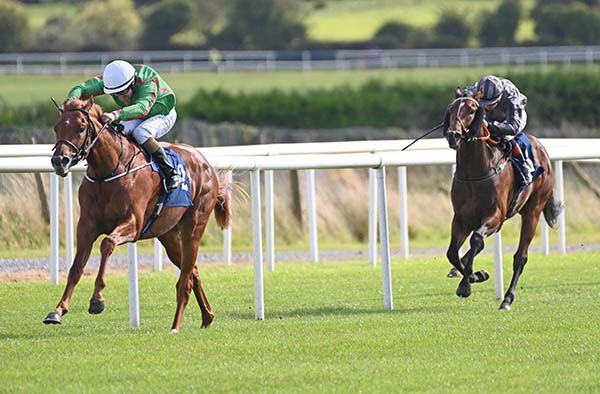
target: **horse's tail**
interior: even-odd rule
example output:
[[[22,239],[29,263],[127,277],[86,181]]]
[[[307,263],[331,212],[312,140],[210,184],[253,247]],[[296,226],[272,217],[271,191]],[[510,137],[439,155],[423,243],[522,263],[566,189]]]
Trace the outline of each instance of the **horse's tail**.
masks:
[[[555,228],[557,224],[558,219],[564,207],[563,203],[554,199],[554,193],[552,193],[547,201],[543,211],[544,217],[547,223],[550,227]]]
[[[230,170],[225,172],[219,172],[218,175],[219,185],[216,205],[214,211],[216,220],[218,225],[221,230],[227,229],[230,225],[232,213],[231,206],[233,184]]]

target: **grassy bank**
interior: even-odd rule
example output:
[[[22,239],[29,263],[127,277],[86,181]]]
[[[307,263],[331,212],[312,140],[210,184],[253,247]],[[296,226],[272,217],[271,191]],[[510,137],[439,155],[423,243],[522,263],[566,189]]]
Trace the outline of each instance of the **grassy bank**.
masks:
[[[319,244],[322,250],[351,249],[366,249],[368,241],[368,175],[366,170],[326,170],[316,172],[317,207]],[[39,257],[48,255],[49,235],[48,226],[41,217],[39,200],[32,175],[0,175],[0,222],[5,230],[0,233],[0,257]],[[420,249],[445,248],[449,242],[452,211],[448,189],[450,185],[450,168],[441,167],[408,168],[408,187],[409,227],[410,247]],[[566,237],[568,245],[600,244],[600,203],[593,191],[579,181],[566,163],[565,168]],[[276,171],[275,176],[275,240],[277,250],[308,250],[307,211],[305,189],[301,186],[301,198],[303,225],[297,221],[292,210],[290,176],[288,171]],[[235,195],[233,224],[233,251],[250,251],[252,247],[252,223],[250,201],[239,192]],[[387,173],[388,191],[388,209],[391,245],[393,249],[399,249],[399,217],[396,170],[390,168]],[[201,250],[215,252],[222,250],[222,235],[212,218],[203,239]],[[505,222],[502,232],[503,241],[506,246],[517,245],[520,228],[520,216]],[[596,183],[600,185],[600,168],[596,165],[587,165],[582,168]],[[233,179],[249,192],[249,178],[247,173],[238,173]],[[554,246],[557,242],[558,231],[550,230],[550,240]],[[151,253],[151,243],[144,243],[142,253]],[[76,190],[81,178],[79,174],[73,182]],[[304,174],[300,173],[300,186],[305,184]],[[532,246],[539,246],[540,238],[535,237]],[[79,207],[75,203],[76,219]],[[581,203],[585,201],[585,209],[581,209]],[[119,252],[126,253],[124,246]],[[491,249],[491,239],[487,245]]]
[[[248,265],[207,265],[200,268],[209,301],[217,316],[210,330],[200,330],[200,315],[195,301],[189,303],[180,334],[174,335],[167,332],[175,309],[174,277],[172,272],[143,274],[140,278],[141,328],[128,328],[127,277],[110,272],[106,291],[107,309],[102,315],[88,315],[87,304],[94,280],[85,278],[76,290],[71,311],[60,326],[45,326],[40,322],[59,298],[63,288],[43,282],[0,283],[0,378],[5,392],[147,392],[151,391],[284,392],[594,392],[600,390],[598,363],[600,313],[597,307],[600,291],[598,253],[582,253],[564,257],[532,255],[520,283],[512,313],[499,312],[492,279],[475,287],[472,297],[460,300],[453,294],[458,281],[445,278],[447,264],[438,258],[392,263],[394,312],[383,311],[380,269],[371,269],[363,262],[307,264],[295,263],[279,264],[275,273],[265,272],[266,321],[254,321],[252,268]],[[477,266],[492,270],[491,258],[483,258]],[[510,273],[510,264],[505,264],[505,279]]]

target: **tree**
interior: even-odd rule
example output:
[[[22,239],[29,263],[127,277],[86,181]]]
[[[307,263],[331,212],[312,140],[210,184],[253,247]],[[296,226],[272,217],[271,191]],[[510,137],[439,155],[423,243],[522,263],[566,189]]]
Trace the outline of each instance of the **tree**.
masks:
[[[278,50],[295,48],[305,40],[305,28],[300,22],[301,4],[294,0],[231,0],[226,19],[226,27],[214,40],[213,47],[226,47],[232,49],[251,49]]]
[[[496,46],[510,46],[515,44],[515,34],[517,29],[521,14],[518,2],[515,0],[504,0],[499,7],[496,12],[490,13],[483,17],[483,21],[478,36],[481,46],[491,47]]]
[[[547,45],[597,45],[600,41],[600,7],[591,7],[583,3],[577,2],[570,4],[553,4],[545,5],[540,8],[533,14],[536,24],[535,30],[539,38],[539,43]]]
[[[81,49],[86,50],[129,50],[137,48],[137,39],[139,35],[141,23],[140,18],[134,7],[132,0],[105,0],[90,2],[86,4],[77,20],[77,30],[81,37],[84,44]]]
[[[145,24],[144,31],[142,35],[141,46],[148,49],[166,49],[172,46],[171,37],[185,29],[194,19],[195,12],[191,3],[187,0],[169,0],[160,3],[150,14],[145,20]]]
[[[471,33],[471,29],[462,15],[454,11],[445,11],[436,25],[434,29],[435,31],[435,45],[439,47],[448,47],[452,48],[461,47],[466,47],[470,38]]]
[[[15,51],[21,51],[25,49],[30,41],[31,31],[29,25],[27,15],[22,5],[9,1],[0,2],[0,26],[3,26],[0,30],[0,51],[6,52]]]
[[[402,22],[397,22],[395,21],[384,24],[376,33],[372,43],[381,48],[422,48],[429,47],[433,40],[433,36],[429,29],[421,29]]]
[[[81,35],[77,32],[77,28],[72,19],[61,16],[48,19],[43,27],[39,29],[35,32],[34,49],[42,51],[76,51],[84,46]]]

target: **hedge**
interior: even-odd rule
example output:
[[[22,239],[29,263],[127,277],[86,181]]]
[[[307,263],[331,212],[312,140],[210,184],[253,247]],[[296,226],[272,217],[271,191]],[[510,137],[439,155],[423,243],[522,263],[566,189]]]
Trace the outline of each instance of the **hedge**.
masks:
[[[425,129],[440,122],[447,104],[453,99],[453,93],[457,86],[451,80],[444,84],[424,85],[417,82],[402,82],[386,84],[373,80],[358,88],[342,87],[330,90],[313,90],[302,93],[273,90],[269,92],[233,95],[223,91],[199,91],[185,107],[186,115],[212,122],[233,121],[256,125],[264,125],[294,128],[340,128],[361,126],[411,128]],[[595,71],[583,71],[569,73],[561,71],[514,73],[505,76],[513,81],[528,98],[528,110],[530,123],[537,126],[558,126],[563,122],[593,127],[600,126],[600,112],[596,107],[600,100],[600,79]]]
[[[189,102],[179,103],[178,108],[179,118],[192,117],[213,123],[224,122],[237,122],[259,126],[273,126],[289,128],[329,129],[352,127],[363,127],[415,129],[426,129],[440,122],[447,104],[452,100],[456,84],[452,81],[443,84],[425,85],[415,82],[402,82],[387,84],[374,80],[356,88],[345,86],[327,90],[312,90],[304,92],[273,90],[268,92],[231,94],[220,90],[212,91],[200,90]],[[600,100],[600,79],[594,69],[568,73],[561,71],[515,73],[507,75],[528,98],[529,123],[533,126],[559,126],[564,123],[590,127],[600,127],[600,112],[596,108]],[[13,107],[0,100],[0,125],[51,126],[57,121],[56,109],[49,102]],[[110,100],[103,100],[102,104],[108,104]]]

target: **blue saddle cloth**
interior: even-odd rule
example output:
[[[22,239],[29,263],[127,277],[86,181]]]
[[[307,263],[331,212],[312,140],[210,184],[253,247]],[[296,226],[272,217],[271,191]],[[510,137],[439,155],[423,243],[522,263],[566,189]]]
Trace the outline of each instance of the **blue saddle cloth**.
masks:
[[[190,181],[187,173],[185,164],[179,155],[172,150],[165,148],[165,152],[183,181],[179,187],[167,193],[164,187],[159,197],[156,206],[150,218],[142,230],[140,238],[142,237],[149,231],[156,220],[160,215],[163,207],[188,207],[193,205],[190,196]],[[151,158],[150,162],[152,170],[160,174],[164,180],[164,177],[155,161]]]
[[[534,170],[531,178],[531,182],[527,182],[524,174],[530,171],[526,168],[523,168],[523,164],[511,154],[510,156],[513,167],[519,176],[517,177],[516,192],[517,194],[528,185],[533,182],[544,172],[544,168],[539,166],[534,157],[531,142],[527,136],[523,133],[519,133],[514,137],[514,141],[518,144],[526,159],[529,158],[533,164]]]
[[[183,181],[179,187],[168,193],[163,190],[158,200],[158,204],[163,203],[163,207],[172,207],[177,206],[188,207],[193,205],[190,196],[190,182],[186,168],[185,163],[177,153],[170,149],[164,149],[168,157]],[[163,177],[154,159],[151,159],[151,163],[152,169]]]

